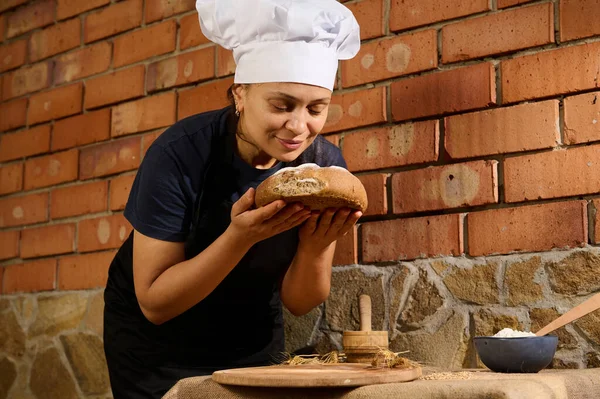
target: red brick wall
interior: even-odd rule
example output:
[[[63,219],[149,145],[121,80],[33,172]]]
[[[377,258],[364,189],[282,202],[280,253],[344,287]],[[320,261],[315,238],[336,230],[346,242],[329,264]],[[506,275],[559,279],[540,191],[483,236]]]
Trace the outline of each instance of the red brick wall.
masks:
[[[600,189],[600,40],[600,0],[513,1],[509,0],[361,0],[346,2],[360,21],[363,46],[357,57],[341,64],[336,90],[324,134],[341,147],[351,170],[360,176],[369,192],[370,208],[354,232],[339,243],[336,264],[388,262],[422,257],[501,254],[600,244],[600,225],[595,215]],[[200,33],[193,0],[172,1],[164,0],[3,0],[0,5],[0,281],[1,293],[85,289],[103,286],[111,258],[131,228],[121,214],[137,167],[149,145],[167,126],[188,115],[224,106],[235,67],[230,53],[208,42]]]

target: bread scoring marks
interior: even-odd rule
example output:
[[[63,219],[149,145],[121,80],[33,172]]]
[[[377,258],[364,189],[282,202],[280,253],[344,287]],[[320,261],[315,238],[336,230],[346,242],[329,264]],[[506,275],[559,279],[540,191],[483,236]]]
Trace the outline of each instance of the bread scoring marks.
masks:
[[[298,174],[305,170],[312,170],[321,168],[316,164],[312,163],[308,163],[293,167],[284,168],[275,173],[275,175],[281,174],[280,181],[273,189],[274,193],[287,197],[309,195],[318,193],[324,189],[327,183],[317,178],[310,177],[304,178],[299,178]]]
[[[289,172],[291,171],[297,173],[305,169],[316,169],[320,168],[320,166],[314,163],[306,163],[295,167],[286,167],[279,170],[275,173],[272,175],[274,176],[284,172]]]

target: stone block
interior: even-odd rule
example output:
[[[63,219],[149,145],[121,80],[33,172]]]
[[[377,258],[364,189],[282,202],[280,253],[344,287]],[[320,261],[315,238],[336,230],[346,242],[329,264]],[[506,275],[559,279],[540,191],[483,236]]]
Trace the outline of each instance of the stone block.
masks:
[[[26,336],[14,312],[11,310],[0,313],[0,347],[3,352],[13,357],[20,358],[26,353]]]
[[[508,289],[508,297],[507,302],[509,306],[527,305],[543,299],[542,287],[536,280],[536,276],[542,264],[540,257],[535,257],[528,260],[520,262],[516,262],[507,266],[505,281],[505,285]]]
[[[60,354],[56,348],[52,347],[36,355],[31,372],[30,386],[32,391],[38,399],[54,399],[58,398],[65,399],[78,399],[79,397],[74,380],[66,367],[61,360]]]
[[[87,297],[80,294],[74,294],[43,296],[38,298],[38,312],[34,321],[29,330],[29,338],[34,338],[43,334],[51,336],[58,335],[60,332],[73,329],[79,326],[85,314],[87,306]]]
[[[496,275],[498,268],[498,264],[494,263],[488,263],[486,264],[474,265],[470,268],[462,268],[454,267],[454,270],[446,276],[443,280],[446,286],[457,299],[470,303],[482,305],[499,303],[499,287],[496,279]]]
[[[366,294],[371,297],[372,309],[372,330],[383,330],[384,324],[385,307],[384,292],[384,276],[383,272],[374,268],[370,268],[368,273],[358,268],[335,268],[332,277],[331,291],[325,307],[326,311],[326,318],[332,331],[342,332],[345,331],[355,331],[360,329],[359,320],[359,309],[358,302],[360,294]]]
[[[555,309],[534,308],[530,310],[531,331],[535,332],[560,316],[559,312]],[[550,334],[553,335],[557,335],[559,339],[558,347],[563,348],[574,349],[578,347],[578,343],[565,327],[561,327]]]
[[[553,291],[557,293],[567,295],[582,294],[586,294],[600,290],[600,255],[587,251],[577,251],[561,261],[550,263],[545,267],[550,277],[550,284]]]
[[[0,379],[0,398],[8,398],[8,393],[16,380],[17,374],[16,365],[8,358],[3,355],[0,359],[0,376],[3,376]]]
[[[106,393],[110,387],[109,376],[104,353],[102,340],[96,335],[81,333],[70,335],[64,335],[60,337],[67,358],[75,375],[80,388],[86,395]]]
[[[291,353],[301,348],[303,348],[311,344],[311,339],[316,326],[322,314],[322,310],[321,307],[317,307],[307,314],[302,316],[297,317],[292,314],[284,307],[284,322],[286,345],[286,351]]]
[[[417,281],[413,288],[405,308],[398,321],[399,331],[407,331],[417,329],[422,326],[424,321],[430,316],[436,313],[439,308],[443,306],[444,300],[436,286],[429,279],[425,270],[421,269],[419,272],[419,276]]]
[[[448,309],[449,319],[436,331],[431,333],[424,330],[399,334],[395,335],[390,343],[390,349],[396,352],[407,351],[411,351],[403,356],[428,366],[447,368],[460,368],[464,361],[468,344],[468,337],[466,331],[468,331],[468,315]]]

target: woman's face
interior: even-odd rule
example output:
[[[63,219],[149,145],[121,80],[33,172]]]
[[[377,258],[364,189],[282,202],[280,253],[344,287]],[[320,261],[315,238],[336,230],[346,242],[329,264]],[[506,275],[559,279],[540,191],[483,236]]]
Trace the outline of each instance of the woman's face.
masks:
[[[280,161],[288,162],[297,158],[313,141],[324,125],[327,117],[328,108],[331,98],[331,91],[321,87],[296,83],[262,83],[260,84],[235,86],[233,91],[240,114],[241,129],[244,139],[255,145],[262,154],[255,155],[267,155]]]

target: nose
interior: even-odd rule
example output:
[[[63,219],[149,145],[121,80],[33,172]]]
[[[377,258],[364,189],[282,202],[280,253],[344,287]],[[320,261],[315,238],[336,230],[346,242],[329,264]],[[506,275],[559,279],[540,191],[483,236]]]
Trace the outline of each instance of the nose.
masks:
[[[285,125],[286,129],[290,130],[292,132],[297,135],[303,134],[307,129],[306,117],[304,116],[302,112],[292,112],[288,120]]]

